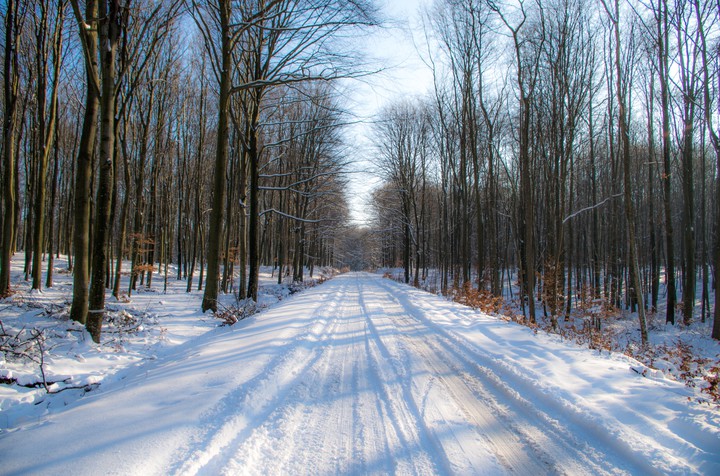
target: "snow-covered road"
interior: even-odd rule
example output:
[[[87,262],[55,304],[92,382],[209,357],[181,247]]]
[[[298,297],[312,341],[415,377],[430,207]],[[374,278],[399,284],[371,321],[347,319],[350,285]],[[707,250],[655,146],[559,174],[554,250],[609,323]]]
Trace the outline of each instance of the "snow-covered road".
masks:
[[[636,363],[621,355],[608,356],[562,343],[556,337],[536,335],[531,330],[491,318],[423,292],[368,274],[347,274],[305,292],[231,328],[218,329],[173,350],[157,360],[127,371],[76,403],[30,426],[0,437],[0,473],[91,474],[541,474],[720,474],[720,443],[717,414],[687,403],[682,384],[645,378],[629,368]]]

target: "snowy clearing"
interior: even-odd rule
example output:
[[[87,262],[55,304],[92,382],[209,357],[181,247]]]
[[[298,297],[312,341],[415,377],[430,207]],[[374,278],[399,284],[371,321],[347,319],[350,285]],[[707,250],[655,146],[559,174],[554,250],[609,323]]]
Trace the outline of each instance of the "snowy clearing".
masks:
[[[46,416],[0,436],[4,474],[335,474],[499,474],[720,474],[720,417],[715,409],[688,403],[689,390],[676,381],[640,376],[637,362],[622,355],[602,355],[497,319],[369,273],[342,275],[230,327],[217,328],[159,354],[156,359],[122,372],[67,407],[51,409]]]

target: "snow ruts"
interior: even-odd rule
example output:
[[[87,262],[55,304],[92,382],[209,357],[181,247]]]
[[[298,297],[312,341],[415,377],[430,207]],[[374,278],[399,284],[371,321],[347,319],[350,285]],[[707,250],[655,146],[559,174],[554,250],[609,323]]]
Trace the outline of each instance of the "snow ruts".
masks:
[[[369,275],[336,277],[334,291],[308,321],[310,325],[260,370],[256,377],[237,388],[205,416],[209,424],[183,463],[175,468],[181,474],[275,474],[299,471],[315,474],[397,473],[402,474],[587,474],[652,473],[654,468],[634,458],[634,454],[591,424],[584,428],[581,415],[573,415],[573,409],[562,403],[551,405],[519,376],[504,370],[498,361],[464,339],[434,324],[424,314],[433,310],[431,302],[422,301],[422,308],[413,303],[395,284]],[[624,453],[625,464],[616,465],[618,453]]]
[[[626,368],[611,369],[621,361],[534,335],[529,329],[503,323],[426,293],[368,274],[347,274],[291,298],[232,327],[214,330],[145,365],[34,425],[0,437],[1,474],[181,474],[185,475],[344,474],[569,474],[692,474],[715,468],[717,455],[710,448],[717,434],[679,416],[670,422],[687,426],[675,434],[663,419],[636,415],[626,395],[671,395],[664,384],[637,377]],[[619,378],[621,387],[609,387],[611,404],[603,404],[605,386]],[[43,458],[37,458],[37,441],[44,441]],[[683,410],[680,396],[667,406]],[[683,437],[691,430],[703,433],[695,438]],[[654,435],[639,434],[644,426]],[[602,378],[591,373],[603,370]]]

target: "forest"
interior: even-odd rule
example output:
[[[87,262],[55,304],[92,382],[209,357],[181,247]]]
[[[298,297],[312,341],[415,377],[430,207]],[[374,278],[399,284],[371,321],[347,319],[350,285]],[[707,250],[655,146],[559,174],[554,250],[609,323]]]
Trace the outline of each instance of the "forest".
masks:
[[[53,256],[67,253],[73,278],[72,319],[85,324],[96,342],[100,337],[107,288],[116,298],[151,283],[153,272],[178,262],[178,278],[187,279],[187,288],[204,289],[203,310],[216,310],[219,291],[257,299],[259,264],[273,262],[302,282],[304,269],[332,262],[334,242],[349,213],[342,191],[346,180],[342,174],[348,158],[340,133],[347,118],[336,81],[367,73],[348,48],[355,33],[376,24],[375,8],[367,2],[274,0],[270,1],[153,1],[149,2],[9,0],[3,13],[4,31],[2,180],[3,197],[0,295],[12,292],[9,277],[11,256],[24,250],[26,278],[37,291],[53,285]],[[123,260],[130,260],[130,283],[126,290],[119,287]]]
[[[720,0],[435,0],[424,10],[421,55],[434,72],[434,88],[422,97],[402,97],[386,105],[373,120],[370,159],[383,181],[367,202],[373,219],[365,226],[352,225],[346,193],[351,163],[361,160],[345,138],[354,120],[346,99],[351,82],[379,69],[355,47],[359,38],[384,26],[377,4],[371,1],[315,0],[6,0],[3,5],[1,178],[2,188],[0,295],[11,294],[10,260],[23,255],[25,277],[36,291],[53,285],[53,258],[66,254],[73,279],[71,318],[85,325],[95,341],[100,339],[107,293],[119,298],[152,283],[154,273],[174,265],[189,289],[204,290],[202,309],[216,311],[219,292],[257,300],[259,267],[272,265],[301,282],[316,266],[403,267],[405,281],[417,286],[434,276],[431,290],[474,289],[490,297],[516,299],[528,321],[547,315],[554,327],[587,297],[637,313],[643,341],[647,340],[646,314],[663,307],[671,325],[714,318],[713,337],[720,340],[720,311],[714,298],[720,264]],[[130,262],[129,286],[121,287],[122,262]],[[513,280],[520,284],[520,295],[507,296]],[[362,260],[348,256],[361,247]]]
[[[426,60],[435,73],[434,90],[422,97],[401,99],[384,107],[374,129],[375,163],[385,183],[372,195],[376,225],[383,231],[380,260],[383,266],[404,266],[404,281],[446,294],[471,289],[490,299],[503,296],[513,280],[519,280],[523,317],[533,323],[540,314],[555,327],[584,301],[601,301],[604,305],[637,313],[643,343],[647,341],[646,312],[656,313],[663,303],[666,323],[676,325],[714,317],[713,338],[720,339],[720,311],[711,298],[716,288],[719,253],[720,98],[720,2],[700,0],[544,0],[511,2],[446,0],[436,2],[425,12]]]

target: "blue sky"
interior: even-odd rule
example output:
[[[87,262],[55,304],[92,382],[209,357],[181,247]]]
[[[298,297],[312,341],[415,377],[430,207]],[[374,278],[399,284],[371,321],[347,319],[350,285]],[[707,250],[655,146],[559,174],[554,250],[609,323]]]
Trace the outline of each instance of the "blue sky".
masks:
[[[377,30],[367,41],[365,45],[366,55],[376,60],[377,67],[384,69],[380,73],[351,85],[350,107],[364,122],[351,128],[352,154],[353,172],[350,176],[349,198],[353,221],[358,224],[363,224],[369,219],[368,210],[368,198],[371,190],[379,182],[372,172],[372,121],[384,105],[400,97],[411,95],[422,95],[432,87],[432,73],[422,61],[414,44],[424,44],[419,7],[430,4],[433,0],[385,0],[379,2],[383,14],[388,21],[388,26]]]

